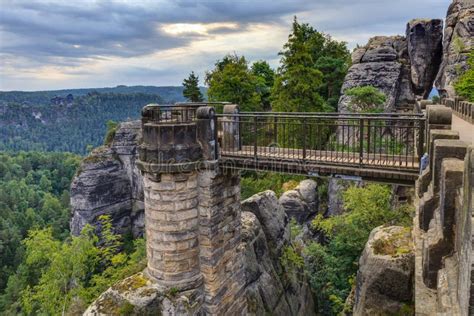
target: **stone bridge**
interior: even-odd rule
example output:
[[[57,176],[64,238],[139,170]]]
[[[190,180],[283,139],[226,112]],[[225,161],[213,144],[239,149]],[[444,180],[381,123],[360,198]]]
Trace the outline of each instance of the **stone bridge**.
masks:
[[[146,270],[149,278],[165,291],[178,291],[188,297],[184,314],[236,315],[246,314],[245,279],[240,244],[240,178],[238,170],[260,170],[301,174],[313,176],[330,176],[351,179],[362,179],[409,185],[417,184],[420,198],[432,191],[430,198],[436,202],[441,191],[450,196],[439,203],[450,203],[453,190],[448,184],[437,184],[449,168],[443,159],[447,157],[462,159],[466,153],[467,144],[455,143],[453,149],[436,138],[459,138],[455,132],[450,131],[452,119],[451,109],[440,105],[428,107],[426,114],[347,114],[325,113],[239,113],[237,105],[225,104],[221,114],[216,114],[215,107],[204,104],[189,104],[172,107],[149,105],[142,110],[142,143],[139,148],[139,160],[137,164],[144,177],[146,231],[148,266]],[[436,288],[440,255],[454,248],[442,248],[441,253],[436,246],[423,252],[423,277],[419,278],[428,289]],[[426,207],[440,205],[425,201],[423,210],[419,211],[419,228],[427,231],[436,209]],[[419,180],[420,160],[424,151],[429,153],[421,167],[425,171]],[[448,222],[448,230],[444,230],[445,234],[452,235],[453,221]],[[470,272],[462,275],[463,280],[470,276]]]

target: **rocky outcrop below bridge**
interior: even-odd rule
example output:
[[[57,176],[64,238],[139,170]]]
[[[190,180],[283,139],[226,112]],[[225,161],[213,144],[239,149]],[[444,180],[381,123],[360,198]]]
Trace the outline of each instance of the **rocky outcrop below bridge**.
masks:
[[[410,227],[391,226],[387,227],[379,226],[372,231],[359,261],[359,268],[356,279],[356,284],[352,294],[348,300],[348,304],[353,306],[353,315],[406,315],[412,313],[414,308],[413,296],[414,286],[414,262],[415,258]]]
[[[242,211],[241,220],[242,228],[240,249],[243,253],[245,274],[245,286],[248,315],[314,315],[314,301],[309,285],[302,271],[287,271],[280,260],[283,249],[290,245],[290,219],[282,205],[273,191],[266,191],[255,195],[242,202]],[[185,292],[178,294],[161,290],[151,281],[145,273],[139,273],[116,284],[103,293],[86,311],[84,315],[119,315],[121,310],[127,308],[133,314],[141,314],[160,310],[164,313],[175,313],[179,315],[189,315],[195,313],[192,309],[192,297],[187,297]],[[307,196],[315,197],[316,193],[307,192]],[[306,182],[304,187],[316,186]],[[290,278],[287,273],[293,273]]]

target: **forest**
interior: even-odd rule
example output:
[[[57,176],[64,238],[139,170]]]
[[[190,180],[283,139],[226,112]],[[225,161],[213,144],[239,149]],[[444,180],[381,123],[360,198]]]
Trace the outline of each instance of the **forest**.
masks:
[[[128,94],[106,93],[89,93],[88,95],[75,98],[70,105],[29,106],[16,103],[10,103],[4,107],[0,106],[0,151],[18,151],[23,150],[69,152],[84,155],[91,149],[102,144],[106,129],[106,122],[110,120],[115,121],[122,121],[139,118],[143,106],[150,103],[162,103],[163,99],[157,95],[138,93]]]

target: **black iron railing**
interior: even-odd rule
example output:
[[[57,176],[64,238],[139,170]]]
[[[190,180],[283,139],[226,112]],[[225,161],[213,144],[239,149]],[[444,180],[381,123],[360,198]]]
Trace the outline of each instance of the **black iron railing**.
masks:
[[[218,131],[220,147],[220,156],[225,157],[241,157],[263,160],[298,161],[305,163],[335,164],[357,166],[369,166],[373,168],[406,168],[417,169],[420,156],[423,152],[424,131],[425,123],[424,117],[420,114],[390,113],[377,114],[335,113],[276,113],[262,112],[260,113],[247,113],[218,115]]]
[[[196,114],[199,107],[206,106],[212,106],[221,112],[224,105],[229,103],[227,102],[179,102],[181,103],[169,104],[150,104],[144,107],[142,111],[142,120],[153,122],[166,123],[188,123],[196,120],[197,116]]]

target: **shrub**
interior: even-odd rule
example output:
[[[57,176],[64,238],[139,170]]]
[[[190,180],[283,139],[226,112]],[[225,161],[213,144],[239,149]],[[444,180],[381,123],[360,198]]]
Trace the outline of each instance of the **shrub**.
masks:
[[[455,90],[458,95],[466,99],[471,102],[474,102],[474,50],[472,50],[469,55],[468,62],[468,69],[463,73],[460,76],[454,85]]]
[[[319,312],[326,315],[330,314],[335,315],[342,311],[344,307],[344,302],[351,289],[351,281],[354,277],[358,268],[358,259],[368,239],[370,232],[376,227],[385,224],[407,226],[411,226],[413,209],[406,205],[393,209],[391,205],[391,192],[390,187],[376,184],[371,184],[364,187],[351,187],[343,193],[343,197],[345,213],[329,218],[323,218],[320,214],[313,222],[313,226],[323,232],[328,239],[327,244],[312,243],[305,250],[307,261],[306,269],[312,287],[316,295]]]
[[[360,112],[373,113],[382,112],[381,106],[386,102],[386,98],[385,94],[381,92],[376,88],[372,86],[361,86],[345,90],[345,95],[351,98],[349,105],[350,105],[350,110],[354,112]]]

